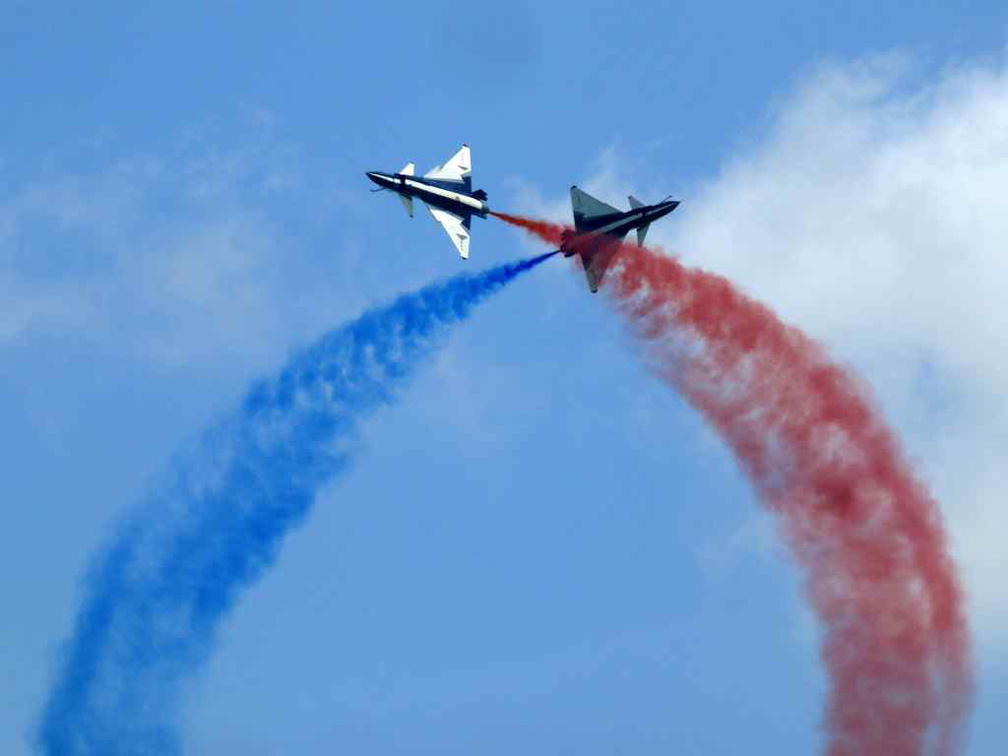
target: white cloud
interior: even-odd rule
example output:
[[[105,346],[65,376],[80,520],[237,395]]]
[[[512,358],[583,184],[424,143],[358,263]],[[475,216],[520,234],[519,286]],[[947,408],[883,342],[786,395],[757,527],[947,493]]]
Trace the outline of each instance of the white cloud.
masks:
[[[258,361],[284,341],[278,317],[287,296],[282,283],[289,275],[289,259],[263,199],[297,184],[296,160],[291,150],[273,140],[266,117],[256,113],[250,133],[222,150],[206,131],[190,134],[181,146],[160,155],[120,160],[98,171],[50,170],[0,197],[0,347],[41,335],[72,338],[109,345],[164,364],[178,366],[205,359],[214,354],[242,355]]]
[[[723,273],[830,347],[839,358],[854,364],[876,389],[879,400],[939,498],[951,526],[954,551],[964,573],[975,628],[982,646],[1008,645],[1008,548],[1008,509],[1001,491],[1008,448],[1008,352],[1004,347],[1008,316],[1008,73],[1001,67],[982,63],[945,72],[935,80],[921,84],[907,60],[888,57],[820,70],[782,102],[763,141],[728,162],[719,175],[687,195],[673,222],[664,221],[652,230],[651,240],[681,255],[688,262]],[[613,200],[632,187],[608,173],[598,187],[601,198]]]

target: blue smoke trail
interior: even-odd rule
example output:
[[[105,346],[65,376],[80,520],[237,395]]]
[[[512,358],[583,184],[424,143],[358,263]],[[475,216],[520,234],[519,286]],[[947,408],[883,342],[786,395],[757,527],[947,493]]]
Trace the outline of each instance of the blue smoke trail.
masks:
[[[293,360],[274,379],[255,386],[234,413],[205,434],[191,451],[174,460],[168,476],[119,527],[109,547],[98,556],[86,581],[86,595],[39,725],[38,744],[50,756],[77,754],[174,754],[181,750],[176,724],[181,683],[205,661],[213,649],[216,629],[243,589],[255,582],[274,561],[285,534],[304,519],[320,486],[345,470],[349,465],[358,419],[392,400],[420,362],[440,346],[450,325],[466,319],[475,305],[551,255],[547,254],[473,275],[465,274],[406,295],[331,332]]]

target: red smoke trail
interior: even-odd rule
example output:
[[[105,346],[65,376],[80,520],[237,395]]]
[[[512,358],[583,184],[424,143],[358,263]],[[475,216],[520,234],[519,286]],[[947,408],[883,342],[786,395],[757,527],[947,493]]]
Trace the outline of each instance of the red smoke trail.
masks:
[[[776,515],[781,532],[805,574],[806,592],[823,625],[822,657],[831,679],[825,721],[828,755],[909,756],[931,750],[943,756],[957,752],[972,696],[971,658],[962,591],[947,546],[938,505],[915,475],[873,403],[865,385],[831,361],[822,348],[796,329],[781,322],[770,309],[744,295],[722,276],[686,267],[668,256],[631,244],[622,244],[607,283],[608,291],[646,344],[656,372],[700,411],[732,449],[766,506]],[[557,246],[565,226],[496,214]],[[696,348],[683,348],[682,336],[696,337]]]

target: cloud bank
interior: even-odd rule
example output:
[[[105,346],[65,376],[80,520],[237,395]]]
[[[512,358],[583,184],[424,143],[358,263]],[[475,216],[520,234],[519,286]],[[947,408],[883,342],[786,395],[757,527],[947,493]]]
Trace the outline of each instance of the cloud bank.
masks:
[[[1001,476],[1008,453],[1008,410],[1003,391],[1008,382],[1008,358],[1002,346],[1008,323],[1008,218],[1003,191],[1008,184],[1008,75],[1002,65],[978,64],[949,70],[923,84],[907,59],[887,57],[821,69],[781,103],[763,140],[729,161],[720,174],[686,196],[679,218],[654,227],[652,239],[690,262],[725,274],[827,345],[867,377],[940,500],[952,532],[953,548],[965,576],[970,609],[981,646],[1008,645],[1008,606],[1002,580],[1008,566],[1003,534],[1008,531],[1008,509],[1003,502]],[[609,176],[599,191],[615,200],[627,186]]]

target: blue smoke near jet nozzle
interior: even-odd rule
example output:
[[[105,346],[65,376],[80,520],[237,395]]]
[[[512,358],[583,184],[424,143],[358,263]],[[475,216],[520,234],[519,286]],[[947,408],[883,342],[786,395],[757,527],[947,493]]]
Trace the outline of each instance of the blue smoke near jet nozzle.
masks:
[[[110,545],[96,560],[86,582],[86,595],[40,722],[38,738],[43,751],[54,756],[74,754],[172,754],[181,751],[175,723],[182,679],[203,663],[212,650],[215,630],[238,596],[272,564],[285,534],[305,518],[318,488],[348,467],[359,418],[389,401],[421,361],[439,347],[450,325],[467,318],[474,305],[547,258],[549,254],[472,275],[462,275],[401,297],[332,332],[290,362],[276,378],[253,387],[237,411],[206,433],[190,451],[174,460],[170,474],[120,526]]]

